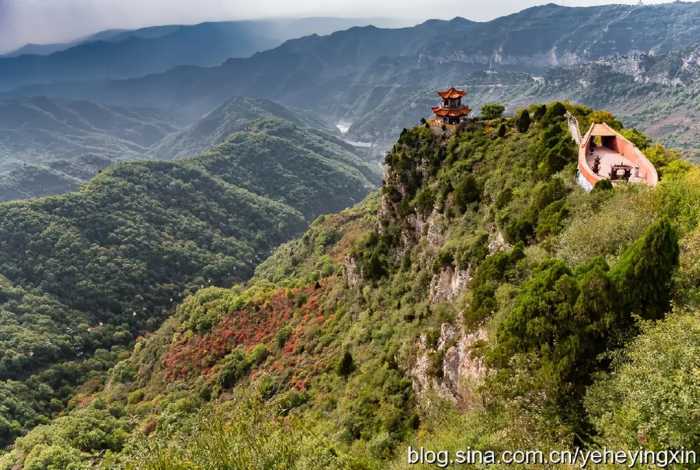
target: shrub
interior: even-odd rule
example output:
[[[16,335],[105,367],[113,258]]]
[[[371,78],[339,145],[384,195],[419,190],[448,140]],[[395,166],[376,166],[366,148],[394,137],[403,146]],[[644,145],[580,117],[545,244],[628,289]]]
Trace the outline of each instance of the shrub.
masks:
[[[562,179],[557,177],[551,179],[545,183],[537,187],[534,192],[531,204],[531,210],[537,213],[538,212],[543,210],[550,204],[563,198],[567,195],[567,189]]]
[[[531,122],[530,116],[528,110],[522,110],[518,115],[516,119],[516,127],[519,133],[523,133],[527,132],[530,126]]]
[[[125,460],[125,465],[115,465],[114,468],[125,468],[131,470],[203,470],[218,469],[239,470],[262,469],[280,469],[299,470],[312,468],[335,470],[366,467],[355,465],[356,459],[345,456],[342,451],[334,449],[328,439],[310,430],[311,426],[294,416],[283,418],[275,415],[270,407],[250,397],[243,397],[215,410],[207,409],[200,413],[189,423],[170,434],[139,440]],[[291,391],[287,405],[298,405],[304,401],[304,395]]]
[[[224,389],[230,388],[247,373],[250,367],[250,363],[249,363],[241,350],[235,350],[228,355],[225,359],[224,365],[219,374],[218,379],[218,384]]]
[[[389,254],[391,243],[389,234],[385,233],[381,235],[374,231],[372,231],[360,239],[353,251],[354,255],[357,260],[363,275],[366,279],[375,281],[380,279],[389,273]]]
[[[283,348],[292,333],[292,328],[288,324],[276,332],[275,341],[279,349]]]
[[[504,234],[507,240],[512,243],[526,243],[531,239],[535,232],[535,222],[532,218],[532,214],[528,212],[511,218],[510,218],[505,225],[504,230]]]
[[[655,167],[660,177],[666,176],[666,167],[672,163],[681,160],[682,156],[678,151],[666,148],[660,144],[656,144],[652,145],[648,145],[644,150],[644,154],[647,158]]]
[[[414,201],[414,205],[419,213],[426,214],[430,213],[433,209],[435,201],[435,196],[432,190],[428,187],[423,187],[417,194]]]
[[[568,131],[562,123],[553,119],[547,122],[547,115],[543,121],[548,123],[543,131],[541,141],[537,147],[537,151],[539,163],[538,169],[543,177],[549,176],[562,170],[567,164],[576,162],[576,149]],[[546,112],[548,114],[556,108],[551,108]]]
[[[23,469],[28,470],[79,470],[85,468],[82,462],[82,457],[80,452],[72,448],[65,448],[59,445],[37,445],[26,458]]]
[[[345,350],[341,358],[338,362],[336,369],[338,375],[345,377],[349,376],[355,369],[355,365],[351,353],[347,350]]]
[[[498,103],[486,103],[481,108],[481,117],[485,119],[495,119],[500,118],[505,110],[505,108],[502,104]]]
[[[611,181],[607,179],[602,179],[598,181],[597,181],[592,191],[597,192],[604,191],[608,191],[613,189],[613,185]]]
[[[465,240],[458,246],[453,257],[458,268],[465,269],[471,265],[475,265],[481,262],[489,255],[488,244],[488,234],[485,232],[479,232],[474,237]]]
[[[621,134],[627,139],[635,145],[638,149],[643,150],[651,144],[651,140],[645,135],[640,132],[636,129],[632,128],[626,128],[621,130]]]
[[[502,209],[508,205],[511,202],[513,194],[512,193],[512,188],[507,187],[501,190],[500,190],[496,198],[495,204],[497,209]]]
[[[494,367],[507,368],[514,357],[523,356],[528,357],[532,373],[538,377],[540,392],[549,397],[549,405],[563,416],[580,417],[578,407],[590,374],[598,365],[596,358],[604,350],[607,319],[599,317],[599,312],[586,311],[585,306],[597,306],[592,309],[605,311],[611,306],[606,300],[611,300],[610,283],[606,279],[604,263],[595,265],[579,280],[562,261],[552,260],[538,268],[524,285],[512,309],[498,326],[495,345],[489,353],[489,359]],[[580,306],[584,306],[584,312],[579,312]]]
[[[618,131],[622,131],[624,136],[624,132],[622,128],[622,124],[619,120],[615,118],[613,114],[607,111],[598,110],[596,111],[592,111],[588,116],[589,122],[594,123],[605,123],[614,129]],[[632,129],[629,133],[635,139],[637,136],[642,137],[639,133]]]
[[[617,264],[611,274],[612,279],[617,283],[625,311],[639,314],[642,318],[651,319],[659,319],[669,310],[672,290],[672,277],[678,265],[679,257],[679,247],[676,232],[667,220],[661,220],[648,228],[643,236],[628,249]]]
[[[551,260],[538,267],[523,286],[512,308],[498,326],[495,345],[488,355],[495,367],[507,368],[513,357],[525,355],[531,358],[535,373],[540,375],[546,388],[543,392],[550,397],[562,416],[580,416],[581,399],[594,371],[604,366],[600,355],[606,350],[620,346],[622,340],[634,331],[634,313],[646,318],[660,318],[669,307],[672,276],[678,261],[678,243],[674,232],[668,221],[661,221],[650,227],[640,239],[628,248],[611,271],[603,259],[597,258],[573,271],[561,260]]]
[[[532,116],[535,121],[540,121],[544,116],[547,110],[547,106],[543,104],[535,107],[534,111]]]
[[[279,384],[277,382],[273,377],[269,376],[264,376],[260,381],[258,385],[258,392],[260,396],[263,400],[268,400],[272,398],[277,392],[279,388]]]
[[[571,220],[560,236],[558,254],[573,265],[578,264],[596,256],[611,257],[619,256],[625,248],[641,236],[649,225],[657,219],[657,212],[654,192],[638,187],[622,187],[615,191],[586,195],[583,202],[572,206],[575,211]],[[624,218],[618,215],[625,214]]]
[[[507,128],[505,124],[501,123],[498,128],[497,133],[498,137],[502,138],[505,137],[507,132]]]
[[[305,305],[308,300],[308,296],[305,292],[301,292],[298,296],[295,301],[295,306],[296,308],[300,308],[304,305]]]
[[[542,240],[549,236],[558,234],[565,226],[565,221],[569,214],[565,199],[553,202],[544,208],[539,215],[536,230],[536,235],[538,240]]]
[[[443,248],[437,255],[434,262],[433,267],[433,272],[436,273],[445,267],[453,264],[454,260],[454,254],[452,249],[447,248]]]
[[[511,280],[515,274],[515,267],[517,262],[524,258],[523,245],[518,245],[508,252],[497,252],[487,257],[476,270],[470,285],[472,296],[471,301],[464,315],[466,322],[472,325],[478,323],[492,314],[497,308],[495,293],[500,283]]]
[[[303,405],[309,401],[310,397],[306,392],[301,392],[294,390],[285,393],[280,399],[278,403],[280,412],[283,415],[287,415],[290,411]]]
[[[269,351],[264,344],[257,344],[248,354],[246,359],[248,363],[252,366],[261,364],[269,355]]]
[[[625,349],[623,354],[617,355],[613,364],[614,374],[605,375],[590,388],[585,401],[592,422],[600,437],[598,442],[611,448],[631,448],[644,447],[650,449],[700,449],[700,437],[697,424],[700,419],[700,390],[697,366],[700,362],[700,317],[697,312],[678,312],[659,322],[645,324],[642,334]]]
[[[551,125],[555,122],[557,122],[566,114],[567,110],[565,106],[560,102],[555,102],[547,107],[546,111],[543,117],[543,125],[547,126]]]
[[[458,209],[460,213],[464,213],[468,204],[479,201],[480,197],[480,187],[475,177],[469,173],[461,177],[455,185],[454,193],[454,200],[456,208]]]
[[[128,394],[127,403],[130,404],[134,404],[138,403],[142,401],[144,397],[144,392],[142,389],[138,389],[131,392]]]

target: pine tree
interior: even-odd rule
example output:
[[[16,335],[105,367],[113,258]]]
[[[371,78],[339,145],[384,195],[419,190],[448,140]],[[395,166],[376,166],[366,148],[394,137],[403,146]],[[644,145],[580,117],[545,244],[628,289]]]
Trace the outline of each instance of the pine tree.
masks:
[[[658,319],[663,317],[670,307],[672,279],[673,274],[678,264],[679,256],[679,248],[677,235],[669,221],[664,219],[654,224],[648,228],[643,236],[627,249],[611,274],[618,287],[622,299],[622,307],[628,314],[635,313],[646,319]]]
[[[345,377],[349,376],[355,369],[355,366],[353,358],[350,352],[346,350],[343,355],[337,366],[337,373],[342,376]]]
[[[523,110],[518,116],[516,122],[516,126],[519,132],[523,133],[527,132],[530,126],[531,122],[530,116],[528,110]]]

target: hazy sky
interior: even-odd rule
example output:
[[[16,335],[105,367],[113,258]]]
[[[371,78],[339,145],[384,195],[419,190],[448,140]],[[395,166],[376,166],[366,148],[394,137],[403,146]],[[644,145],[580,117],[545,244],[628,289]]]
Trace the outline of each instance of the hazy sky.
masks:
[[[400,17],[421,20],[432,18],[449,18],[460,16],[475,20],[485,20],[524,9],[548,1],[523,0],[283,0],[64,0],[0,0],[0,51],[7,51],[29,42],[44,43],[65,41],[109,28],[130,28],[160,24],[193,23],[210,20],[244,19],[272,17],[343,16],[348,17]],[[561,0],[556,2],[563,5],[591,5],[609,3],[637,3],[638,0]]]

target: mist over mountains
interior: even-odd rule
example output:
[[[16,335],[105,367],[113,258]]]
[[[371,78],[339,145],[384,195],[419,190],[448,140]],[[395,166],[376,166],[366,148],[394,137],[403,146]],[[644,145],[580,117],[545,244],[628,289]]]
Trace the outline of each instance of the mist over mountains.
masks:
[[[24,85],[62,81],[84,81],[135,77],[164,71],[179,65],[213,66],[233,57],[247,57],[257,52],[272,48],[289,39],[310,34],[328,34],[334,31],[357,25],[376,24],[393,24],[392,20],[379,18],[369,19],[315,18],[304,19],[213,22],[192,25],[175,25],[157,26],[133,30],[106,30],[71,43],[40,45],[28,45],[4,56],[0,56],[0,91]]]
[[[24,199],[39,196],[64,193],[76,189],[103,169],[116,162],[131,160],[170,160],[193,157],[226,141],[233,135],[240,132],[250,132],[261,120],[289,122],[294,128],[283,127],[289,135],[279,135],[291,142],[303,142],[324,155],[338,159],[343,155],[346,163],[360,166],[361,178],[369,178],[361,187],[370,187],[378,183],[379,165],[366,159],[362,151],[334,137],[330,128],[303,112],[289,110],[281,105],[264,99],[234,97],[189,126],[172,119],[169,114],[149,108],[125,108],[96,104],[92,102],[32,97],[0,100],[0,156],[5,156],[0,161],[0,200]],[[305,138],[298,132],[295,128],[304,129]]]
[[[478,82],[469,99],[475,109],[486,100],[499,99],[511,105],[555,96],[611,108],[661,139],[677,145],[689,145],[657,122],[653,109],[698,80],[696,45],[700,40],[700,6],[696,3],[677,3],[648,6],[613,5],[596,7],[572,8],[550,4],[486,22],[474,22],[459,17],[449,21],[431,20],[410,28],[383,29],[374,26],[356,27],[323,36],[313,35],[288,41],[278,47],[247,58],[232,58],[217,67],[182,66],[162,73],[131,79],[55,83],[17,88],[8,94],[16,96],[44,95],[102,102],[123,106],[147,106],[176,114],[183,119],[192,121],[232,96],[253,96],[271,99],[290,106],[311,110],[331,125],[340,120],[351,122],[349,138],[386,144],[428,112],[427,105],[434,100],[434,90],[450,84],[467,85]],[[603,75],[614,77],[615,88],[609,84],[586,89],[582,77]],[[689,123],[695,118],[692,110],[682,105],[674,119]],[[655,88],[651,100],[638,92],[641,86]],[[367,126],[384,119],[390,126]]]

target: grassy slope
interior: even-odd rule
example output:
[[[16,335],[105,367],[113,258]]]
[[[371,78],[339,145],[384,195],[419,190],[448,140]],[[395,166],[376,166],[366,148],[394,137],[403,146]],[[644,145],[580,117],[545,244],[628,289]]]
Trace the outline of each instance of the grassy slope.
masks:
[[[157,333],[139,340],[131,355],[112,369],[106,388],[86,387],[73,398],[71,412],[47,426],[34,430],[0,461],[0,468],[51,462],[79,466],[96,458],[107,466],[134,468],[315,468],[405,468],[404,444],[425,445],[435,449],[571,447],[581,422],[591,421],[586,445],[626,442],[634,447],[698,446],[697,436],[680,425],[699,398],[692,380],[693,368],[678,366],[697,360],[697,313],[697,266],[700,172],[666,154],[658,162],[666,177],[658,189],[624,188],[587,194],[573,184],[574,152],[556,105],[521,133],[513,119],[475,122],[458,136],[443,140],[422,127],[404,133],[387,159],[390,169],[383,191],[355,208],[318,219],[303,237],[281,247],[261,266],[251,282],[231,289],[207,288],[186,299]],[[549,401],[548,374],[517,361],[507,366],[489,363],[493,373],[467,382],[470,398],[458,397],[459,408],[438,393],[445,380],[445,345],[440,346],[445,326],[486,332],[487,341],[471,345],[472,353],[487,360],[500,342],[495,340],[527,299],[529,285],[555,259],[578,268],[597,255],[619,271],[629,259],[626,250],[662,217],[669,217],[681,239],[681,259],[672,293],[681,311],[645,328],[626,354],[620,354],[622,380],[588,375],[579,383],[557,383],[563,387],[593,384],[584,406],[564,408],[580,415],[562,415],[562,404]],[[431,284],[442,272],[459,269],[471,272],[471,286],[448,301],[434,301]],[[677,383],[684,383],[689,394],[685,405],[656,414],[667,433],[650,428],[651,410],[673,397]],[[428,359],[427,375],[436,385],[434,392],[415,394],[416,362],[423,353]],[[650,368],[650,340],[673,354],[685,354],[684,362],[664,361],[662,370]],[[631,394],[625,374],[652,376],[659,387],[642,389],[643,399]],[[97,418],[103,424],[91,440],[78,439],[75,434]],[[618,224],[621,207],[639,224]],[[663,339],[683,329],[682,345]],[[581,122],[591,119],[590,110],[575,108]],[[544,352],[530,357],[537,363],[547,356]]]

